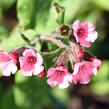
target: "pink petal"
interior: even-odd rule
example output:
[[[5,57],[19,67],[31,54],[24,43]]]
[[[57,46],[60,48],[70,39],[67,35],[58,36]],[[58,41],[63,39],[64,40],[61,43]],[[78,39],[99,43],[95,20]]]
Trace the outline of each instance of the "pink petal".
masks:
[[[87,25],[88,23],[88,32],[96,31],[95,30],[95,26],[91,23],[88,22]]]
[[[63,82],[59,84],[59,88],[62,89],[68,88],[70,84],[72,81],[72,75],[69,74],[65,76]]]
[[[74,70],[73,75],[76,75],[78,73],[79,69],[80,63],[76,63],[74,66]]]
[[[98,34],[95,30],[94,32],[91,32],[89,33],[87,38],[85,39],[90,42],[94,42],[97,38]]]
[[[79,39],[76,32],[74,31],[73,33],[75,37],[77,42],[79,42]]]
[[[72,27],[74,31],[77,31],[80,26],[81,22],[82,21],[77,20],[73,23]]]
[[[79,82],[82,84],[86,84],[90,82],[90,75],[87,74],[88,72],[81,71],[79,77],[80,78]]]
[[[23,52],[23,56],[27,56],[25,57],[32,56],[36,56],[36,54],[34,50],[32,49],[27,49]]]
[[[52,81],[49,79],[48,78],[47,82],[52,88],[57,85],[57,82],[56,81]]]
[[[11,60],[11,59],[8,54],[9,53],[3,52],[0,51],[0,63],[6,62],[10,60]]]
[[[56,85],[60,86],[58,87],[62,89],[68,87],[70,83],[72,80],[72,76],[69,72],[68,74],[68,70],[62,66],[59,66],[55,68],[50,68],[48,71],[48,78],[47,83],[52,87],[56,86]]]
[[[84,39],[80,38],[79,37],[79,42],[81,46],[90,47],[91,45],[91,43]]]
[[[98,68],[94,67],[92,72],[93,72],[94,75],[97,75],[97,69]]]
[[[54,75],[55,71],[54,68],[49,68],[48,71],[47,77],[49,77],[53,75]]]
[[[6,76],[10,76],[12,74],[10,73],[15,74],[17,70],[17,66],[15,64],[11,63],[7,64],[6,66],[6,64],[3,66],[2,67],[3,75]]]
[[[97,72],[97,68],[93,66],[93,63],[88,61],[82,61],[84,62],[76,63],[74,66],[74,73],[72,75],[72,79],[75,84],[77,84],[77,82],[80,82],[82,84],[86,84],[90,82],[90,78],[91,76],[96,74]]]
[[[14,60],[8,53],[0,51],[0,67],[2,70],[4,76],[10,76],[11,74],[12,72],[12,74],[16,73],[17,69],[17,67],[14,61]]]
[[[102,61],[96,58],[94,58],[93,63],[94,66],[99,67],[100,67],[102,63],[100,62]]]
[[[20,66],[21,70],[28,72],[26,71],[32,71],[30,70],[34,69],[34,65],[32,65],[27,63],[25,58],[21,57],[19,59],[20,63]]]
[[[38,65],[42,65],[43,64],[43,60],[42,56],[38,53],[36,54],[37,58],[37,63]]]
[[[33,71],[34,76],[35,75],[39,75],[44,69],[44,66],[35,66],[35,67]]]
[[[72,79],[74,84],[78,84],[76,83],[80,80],[79,79],[78,75],[72,75]]]
[[[23,71],[21,68],[21,73],[25,76],[32,76],[32,71]]]

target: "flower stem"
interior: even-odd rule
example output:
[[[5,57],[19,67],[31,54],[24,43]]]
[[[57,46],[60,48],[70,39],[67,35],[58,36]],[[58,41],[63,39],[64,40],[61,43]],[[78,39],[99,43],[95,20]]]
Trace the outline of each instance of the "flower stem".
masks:
[[[50,41],[56,45],[61,48],[67,48],[67,45],[64,44],[60,41],[55,38],[51,35],[42,35],[41,37],[40,35],[40,40],[45,40]]]

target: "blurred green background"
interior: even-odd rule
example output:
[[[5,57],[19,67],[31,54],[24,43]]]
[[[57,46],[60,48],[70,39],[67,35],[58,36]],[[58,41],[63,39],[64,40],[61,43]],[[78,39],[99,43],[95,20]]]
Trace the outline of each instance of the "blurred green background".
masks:
[[[56,2],[65,7],[66,12],[65,13],[65,24],[71,24],[77,19],[84,21],[88,21],[94,23],[99,34],[98,38],[91,48],[86,49],[92,52],[92,53],[102,60],[102,67],[100,68],[97,76],[93,77],[91,83],[87,85],[80,85],[74,86],[73,84],[67,89],[62,90],[56,87],[52,89],[48,86],[46,82],[46,78],[42,78],[34,77],[29,78],[22,76],[19,72],[12,76],[6,77],[0,76],[0,109],[109,109],[109,0],[0,0],[0,50],[4,50],[8,51],[13,48],[21,47],[26,45],[25,41],[20,37],[20,32],[22,32],[31,40],[38,34],[49,33],[55,30],[58,26],[57,22],[56,24],[57,14],[55,8],[53,7],[53,3]],[[52,59],[60,53],[60,49],[57,49],[53,52],[49,56],[45,52],[45,61],[48,59]],[[42,45],[39,43],[36,44],[36,48],[39,52]],[[52,63],[52,62],[48,64],[50,65]]]

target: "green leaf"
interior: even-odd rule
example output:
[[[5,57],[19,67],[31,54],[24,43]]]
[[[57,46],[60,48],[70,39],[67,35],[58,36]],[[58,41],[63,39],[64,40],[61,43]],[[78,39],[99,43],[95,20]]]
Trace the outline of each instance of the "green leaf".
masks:
[[[59,25],[62,24],[64,24],[64,20],[65,10],[64,10],[58,14],[56,21]]]
[[[109,72],[108,74],[109,70],[109,61],[108,60],[104,60],[103,62],[102,60],[102,65],[100,69],[99,70],[97,75],[93,77],[93,82],[98,82],[102,80],[102,81],[109,80]]]
[[[64,24],[64,18],[65,12],[65,8],[61,6],[55,2],[54,5],[57,12],[57,16],[56,21],[59,25]]]
[[[34,28],[39,35],[41,33],[42,35],[42,32],[46,32],[46,28],[45,26],[48,19],[48,13],[52,0],[32,0],[32,2],[29,0],[18,0],[17,5],[17,13],[18,19],[20,23],[20,26],[25,29],[28,28]]]
[[[24,41],[29,45],[31,45],[31,41],[22,33],[21,32],[21,36]]]
[[[19,73],[18,71],[15,75],[15,82],[18,83],[22,83],[26,81],[27,79],[28,81],[28,78],[21,74],[20,70]]]
[[[102,81],[102,80],[92,85],[91,88],[92,91],[97,94],[103,94],[101,95],[108,94],[109,94],[109,80],[107,81]]]
[[[16,86],[14,88],[14,92],[15,102],[17,105],[18,106],[23,106],[26,100],[26,93],[24,92]],[[22,96],[22,100],[21,98]]]
[[[109,0],[93,0],[94,4],[95,2],[96,4],[97,5],[101,8],[105,10],[109,11]]]
[[[71,23],[76,14],[80,11],[80,7],[83,5],[84,1],[85,0],[53,0],[53,2],[56,2],[64,7],[65,7],[65,18],[64,22],[67,23]],[[57,19],[57,13],[54,7],[52,5],[49,11],[49,15],[47,23],[47,31],[52,32],[55,30],[57,30],[55,29],[59,26],[58,25],[56,22],[56,19],[60,20],[58,22],[60,22],[62,18],[62,17],[64,11],[61,13],[60,14]]]
[[[9,90],[8,88],[4,94],[3,100],[2,103],[2,109],[8,109],[6,108],[11,109],[13,109],[11,108],[16,109],[17,109],[17,107],[15,103],[14,98],[13,87],[10,87]]]
[[[63,103],[65,103],[68,98],[69,94],[69,90],[67,89],[60,90],[58,87],[54,87],[56,88],[53,88],[52,92],[52,96],[53,94],[56,98],[57,99]]]
[[[66,13],[65,11],[65,23],[67,23],[72,22],[72,21],[76,14],[80,11],[80,6],[81,8],[84,2],[84,0],[58,0],[58,3],[62,5],[64,8],[65,6],[66,11],[65,9]]]
[[[7,38],[8,34],[9,34],[9,30],[4,26],[0,25],[0,42]]]
[[[0,49],[3,50],[7,50],[7,51],[13,48],[25,46],[27,44],[21,37],[21,35],[19,31],[19,26],[16,27],[16,29],[15,27],[11,33],[9,38],[7,38],[7,40],[2,41],[0,44]],[[30,41],[36,36],[36,32],[34,30],[30,29],[28,30],[26,30],[22,32],[26,37],[27,35],[27,37]]]
[[[108,60],[104,60],[102,63],[102,65],[100,69],[99,70],[98,74],[94,77],[93,78],[92,84],[91,85],[91,89],[94,93],[101,94],[109,94],[109,61]]]
[[[9,8],[14,4],[16,0],[1,0],[0,2],[0,6],[3,10],[7,10]]]
[[[46,83],[45,79],[33,77],[32,77],[30,78],[29,78],[25,81],[18,84],[16,84],[15,88],[14,86],[14,91],[15,101],[17,106],[24,107],[25,109],[29,109],[33,108],[31,109],[36,109],[37,106],[37,109],[42,109],[43,106],[47,104],[46,103],[50,102],[49,101],[49,96],[48,96],[50,92],[49,88]]]
[[[36,14],[34,15],[35,19],[35,29],[38,34],[47,33],[48,32],[47,29],[47,23],[49,19],[48,20],[49,16],[49,10],[51,6],[52,2],[52,0],[37,0],[36,9]],[[42,6],[39,5],[40,3],[41,5]]]
[[[27,0],[18,0],[17,5],[17,16],[21,27],[25,29],[26,28],[30,28],[34,27],[34,24],[35,22],[34,19],[35,21],[34,17],[35,19],[34,15],[36,10],[36,4],[37,0],[31,0],[33,1]]]
[[[41,109],[49,103],[51,102],[50,99],[50,95],[49,97],[50,91],[50,89],[47,84],[44,83],[46,83],[46,79],[44,78],[40,78],[33,77],[29,78],[25,81],[20,82],[15,84],[11,87],[10,87],[7,89],[6,90],[3,94],[5,95],[3,95],[3,99],[4,100],[0,101],[2,105],[1,107],[0,105],[1,109]],[[26,76],[25,78],[27,78]]]

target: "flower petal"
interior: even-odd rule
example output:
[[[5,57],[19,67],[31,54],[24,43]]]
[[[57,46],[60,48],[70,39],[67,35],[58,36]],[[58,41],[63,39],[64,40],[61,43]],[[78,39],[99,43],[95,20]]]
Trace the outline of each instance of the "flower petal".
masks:
[[[97,38],[98,34],[95,30],[94,32],[91,32],[89,33],[87,38],[85,39],[90,42],[94,42]]]

